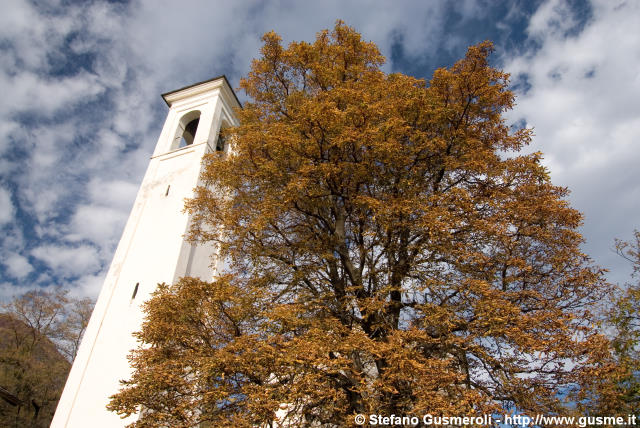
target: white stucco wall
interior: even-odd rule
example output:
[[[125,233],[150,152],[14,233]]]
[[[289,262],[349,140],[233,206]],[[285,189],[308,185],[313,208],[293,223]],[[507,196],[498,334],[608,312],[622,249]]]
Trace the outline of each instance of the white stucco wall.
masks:
[[[213,248],[209,246],[195,247],[183,239],[189,223],[188,215],[183,213],[184,199],[192,196],[200,175],[202,156],[213,150],[221,123],[236,124],[232,109],[239,105],[225,78],[219,78],[164,95],[170,110],[106,278],[66,384],[51,427],[123,427],[135,418],[124,420],[105,409],[110,397],[119,390],[119,380],[128,378],[131,372],[127,359],[130,350],[137,346],[132,332],[139,330],[142,320],[141,303],[148,299],[159,282],[172,283],[184,274],[210,279],[213,273],[212,261]],[[180,118],[194,110],[201,110],[200,120],[193,144],[183,148],[171,150]],[[135,299],[131,298],[136,284],[140,284]]]

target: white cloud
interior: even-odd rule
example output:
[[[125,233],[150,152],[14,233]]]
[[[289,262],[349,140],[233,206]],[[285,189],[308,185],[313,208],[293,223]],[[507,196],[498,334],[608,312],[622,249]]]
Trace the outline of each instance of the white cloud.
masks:
[[[13,45],[12,55],[7,58],[17,67],[32,69],[46,68],[48,64],[47,54],[53,52],[64,40],[64,36],[77,24],[76,11],[70,7],[64,16],[44,15],[38,12],[33,3],[22,0],[4,0],[2,7],[2,14],[0,14],[0,38],[11,41]],[[9,71],[16,71],[10,67]]]
[[[115,209],[128,215],[131,208],[129,201],[133,201],[140,186],[136,183],[132,183],[127,181],[114,179],[110,180],[96,179],[91,180],[88,184],[88,191],[91,199],[95,202],[111,208]]]
[[[537,39],[554,38],[562,38],[567,30],[576,25],[576,19],[570,6],[567,2],[560,0],[549,0],[542,4],[531,18],[527,30],[528,34],[532,37]]]
[[[509,116],[515,121],[523,117],[535,130],[533,150],[541,150],[545,155],[554,183],[570,187],[572,204],[585,214],[584,234],[587,239],[587,251],[601,264],[614,270],[610,277],[617,281],[627,275],[627,269],[610,249],[614,239],[630,237],[632,229],[640,226],[634,213],[640,212],[640,178],[640,152],[637,147],[640,136],[640,34],[637,30],[640,3],[634,2],[593,1],[593,17],[587,22],[582,32],[575,34],[570,31],[577,23],[566,3],[553,1],[544,4],[531,19],[527,33],[540,44],[539,49],[517,57],[505,58],[505,68],[516,79],[526,75],[530,88],[527,92],[518,94],[517,107]]]
[[[11,200],[11,195],[9,191],[1,187],[0,188],[0,227],[7,223],[11,222],[13,220],[15,209]]]
[[[16,137],[20,138],[20,134],[22,134],[22,130],[20,128],[20,124],[16,121],[9,119],[10,120],[0,121],[0,155],[4,154],[7,150],[11,149],[12,144],[15,142]],[[0,175],[4,172],[2,168],[0,168]],[[1,159],[1,161],[8,162],[7,160]]]
[[[0,282],[0,304],[7,303],[14,298],[34,289],[32,284],[24,285],[17,285],[13,283],[7,282]],[[53,284],[48,285],[39,287],[39,289],[45,291],[52,292],[61,287]]]
[[[106,271],[106,269],[95,274],[88,274],[81,277],[76,280],[71,284],[70,283],[71,296],[78,298],[89,297],[95,300],[98,296],[104,282]]]
[[[100,268],[100,262],[96,249],[88,245],[71,246],[51,244],[46,244],[36,248],[31,251],[31,255],[43,261],[52,269],[55,274],[65,278],[80,276],[89,273],[98,271]]]
[[[5,109],[9,109],[12,114],[23,112],[32,111],[40,115],[50,115],[63,109],[68,110],[77,103],[88,101],[103,92],[103,87],[95,75],[84,72],[70,77],[53,79],[44,77],[37,73],[23,72],[16,75],[3,75],[0,79],[0,86],[4,97],[13,101],[10,103],[4,103]]]
[[[66,238],[71,241],[80,240],[89,240],[97,245],[102,249],[109,252],[113,251],[123,229],[128,215],[128,211],[122,211],[99,205],[83,205],[77,208],[70,225],[71,232]]]
[[[15,297],[25,293],[33,289],[29,286],[22,286],[9,282],[0,282],[0,305],[7,303]]]
[[[13,277],[19,279],[24,279],[27,275],[33,271],[33,266],[29,262],[27,258],[21,255],[13,253],[15,254],[10,254],[3,259],[2,264],[5,265],[7,272]]]
[[[17,184],[17,192],[20,203],[27,210],[36,217],[40,225],[44,225],[57,215],[60,208],[61,201],[66,197],[78,197],[77,190],[73,185],[72,168],[82,169],[82,165],[73,162],[73,153],[71,141],[76,135],[77,131],[72,123],[64,123],[45,127],[35,127],[29,130],[26,139],[20,142],[21,149],[28,151],[28,158],[22,160],[21,167],[14,175],[13,179]]]

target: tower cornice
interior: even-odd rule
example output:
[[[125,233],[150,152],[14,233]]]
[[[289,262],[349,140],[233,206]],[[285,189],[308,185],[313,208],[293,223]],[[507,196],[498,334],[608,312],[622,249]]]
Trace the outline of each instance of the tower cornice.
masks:
[[[182,88],[165,93],[161,95],[166,104],[170,107],[176,102],[186,98],[218,88],[225,94],[227,99],[236,104],[235,107],[242,108],[242,105],[236,95],[225,75],[221,75],[201,82],[186,86]]]

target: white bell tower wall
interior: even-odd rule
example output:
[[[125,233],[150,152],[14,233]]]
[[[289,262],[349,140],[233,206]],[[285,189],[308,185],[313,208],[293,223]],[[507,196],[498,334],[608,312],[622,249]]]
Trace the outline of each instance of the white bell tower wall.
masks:
[[[185,237],[190,221],[188,214],[183,212],[185,198],[193,197],[193,189],[198,185],[203,155],[215,151],[220,127],[237,125],[234,112],[240,105],[225,76],[209,80],[162,95],[170,109],[163,128],[95,307],[54,416],[51,427],[122,427],[134,421],[135,417],[124,419],[105,409],[110,397],[120,389],[119,381],[130,378],[131,370],[126,356],[138,345],[132,333],[139,330],[143,319],[141,304],[148,299],[159,283],[173,283],[182,276],[192,276],[207,280],[212,278],[214,270],[214,247],[187,242]]]

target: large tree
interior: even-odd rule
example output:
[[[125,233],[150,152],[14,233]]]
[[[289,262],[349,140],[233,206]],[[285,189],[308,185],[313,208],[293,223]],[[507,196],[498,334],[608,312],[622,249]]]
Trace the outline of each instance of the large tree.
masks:
[[[358,33],[339,21],[332,31],[320,31],[314,43],[298,42],[284,48],[278,35],[266,33],[260,57],[240,84],[251,99],[238,114],[241,125],[226,131],[234,149],[229,155],[211,154],[206,158],[203,185],[186,207],[194,217],[192,239],[216,243],[225,268],[209,283],[187,278],[171,286],[162,285],[146,307],[147,318],[138,337],[144,344],[131,355],[134,372],[109,407],[125,416],[143,410],[135,426],[253,426],[285,421],[294,426],[352,426],[354,414],[419,415],[428,413],[451,415],[477,414],[512,406],[526,412],[560,411],[563,397],[602,368],[607,345],[591,326],[589,309],[608,291],[600,272],[579,249],[581,215],[566,202],[567,189],[552,185],[539,153],[519,154],[531,140],[531,130],[510,128],[501,115],[514,105],[507,74],[489,66],[490,42],[470,47],[465,57],[448,69],[437,69],[430,83],[398,73],[386,74],[380,68],[384,61],[375,44],[363,41]]]

